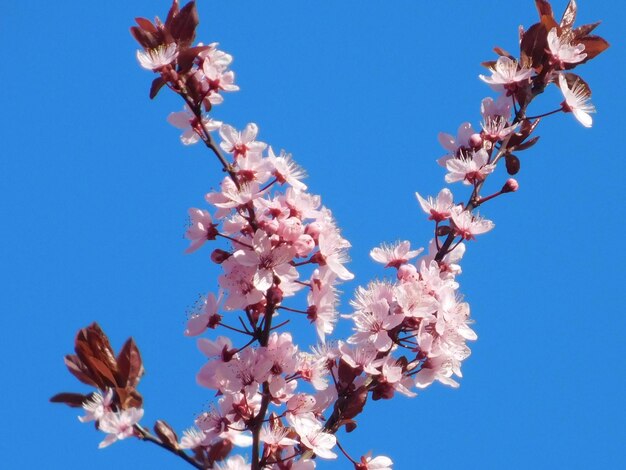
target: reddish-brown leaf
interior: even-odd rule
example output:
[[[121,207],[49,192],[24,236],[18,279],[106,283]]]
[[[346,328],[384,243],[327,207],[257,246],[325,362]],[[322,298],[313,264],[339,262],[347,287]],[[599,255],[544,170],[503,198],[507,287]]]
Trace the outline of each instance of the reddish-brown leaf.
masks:
[[[573,36],[574,40],[582,38],[590,34],[601,22],[597,22],[591,24],[583,25],[577,28],[573,29]]]
[[[575,22],[577,11],[577,6],[575,0],[571,0],[568,4],[561,20],[560,25],[559,25],[561,29],[570,30]]]
[[[140,45],[145,49],[152,49],[157,47],[161,44],[160,35],[151,33],[145,31],[141,28],[133,25],[130,29],[131,34]]]
[[[152,22],[145,18],[137,17],[139,18],[135,18],[136,23],[146,32],[152,33],[156,33],[157,32],[157,28],[152,24]]]
[[[55,403],[62,403],[74,408],[81,408],[83,403],[89,399],[91,395],[86,395],[75,393],[59,393],[50,398],[50,402]]]
[[[528,63],[539,72],[542,70],[546,58],[547,40],[547,29],[543,23],[536,23],[529,28],[524,35],[520,44],[520,48],[522,57],[522,63]]]
[[[194,1],[187,3],[176,15],[174,15],[167,28],[181,49],[188,47],[192,44],[195,37],[195,30],[199,22],[196,6]]]
[[[508,153],[505,157],[506,168],[508,173],[511,175],[514,175],[518,173],[520,169],[520,162],[519,158],[514,155]]]
[[[180,73],[184,73],[188,71],[193,65],[194,61],[200,52],[210,49],[210,46],[198,46],[186,49],[180,52],[177,59],[178,66],[178,70]]]
[[[346,398],[342,400],[341,399],[339,404],[341,412],[341,416],[346,419],[351,419],[355,417],[362,412],[367,400],[368,392],[367,387],[360,387]]]
[[[500,56],[505,56],[513,60],[517,59],[511,54],[507,51],[497,46],[493,48],[494,52]]]
[[[138,384],[144,372],[141,356],[136,344],[132,338],[129,338],[122,348],[117,358],[117,384],[123,387],[135,388]]]
[[[549,1],[545,0],[535,0],[536,6],[539,13],[540,17],[547,16],[554,17],[553,11]]]
[[[92,355],[97,358],[107,366],[112,371],[116,369],[116,362],[115,355],[108,338],[98,324],[94,322],[93,324],[81,330],[78,334],[76,340],[76,348],[81,344],[86,344]]]
[[[78,380],[87,385],[98,387],[99,383],[94,379],[90,371],[85,365],[77,356],[73,355],[65,355],[64,361],[68,369]]]
[[[598,36],[587,36],[577,41],[585,45],[585,49],[584,52],[588,55],[585,59],[577,65],[587,62],[597,56],[604,51],[610,46],[608,42],[604,39]]]
[[[341,419],[337,424],[338,427],[345,426],[345,429],[347,433],[351,433],[353,431],[357,428],[357,422],[351,419]]]
[[[177,436],[175,432],[169,424],[161,420],[157,420],[154,426],[154,431],[161,441],[164,444],[170,448],[174,449],[178,449],[178,440]]]
[[[150,89],[149,95],[150,99],[154,99],[162,88],[166,83],[166,82],[163,78],[159,76],[159,77],[155,78],[152,83]]]
[[[179,4],[178,0],[173,0],[172,5],[168,13],[165,24],[167,28],[171,23],[172,19],[178,14],[180,10],[179,8]]]
[[[541,136],[535,136],[527,141],[515,146],[513,150],[521,151],[526,150],[530,148],[536,144],[540,137]]]

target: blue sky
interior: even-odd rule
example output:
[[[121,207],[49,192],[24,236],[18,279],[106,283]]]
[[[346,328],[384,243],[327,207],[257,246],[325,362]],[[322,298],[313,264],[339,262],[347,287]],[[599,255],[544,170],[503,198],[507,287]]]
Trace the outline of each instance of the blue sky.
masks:
[[[98,451],[99,433],[77,421],[75,410],[49,404],[47,398],[60,391],[87,391],[66,372],[61,357],[71,351],[76,330],[97,319],[118,348],[131,334],[141,347],[147,371],[141,389],[146,401],[146,424],[163,417],[182,431],[211,399],[194,381],[203,359],[192,341],[182,336],[186,310],[200,294],[215,287],[216,272],[205,251],[184,257],[186,208],[199,205],[220,176],[216,163],[200,147],[183,148],[165,116],[181,107],[176,97],[164,94],[151,103],[147,96],[151,75],[137,66],[134,42],[127,30],[135,16],[166,16],[168,1],[96,2],[25,0],[4,5],[0,21],[0,40],[5,45],[0,100],[4,107],[0,177],[2,189],[0,247],[3,294],[0,299],[2,370],[4,377],[0,450],[5,468],[186,468],[181,462],[146,444],[128,441]],[[496,222],[496,229],[470,245],[460,280],[479,333],[458,391],[435,385],[414,398],[371,403],[354,433],[341,441],[355,456],[368,450],[392,456],[399,470],[418,468],[624,468],[626,315],[623,306],[624,230],[623,160],[625,47],[622,41],[626,9],[620,1],[579,1],[579,24],[604,20],[598,32],[613,44],[610,50],[579,70],[592,87],[598,112],[591,130],[584,129],[569,115],[550,118],[539,126],[540,144],[521,155],[520,192],[490,202],[481,212]],[[370,249],[385,240],[408,239],[425,246],[432,233],[412,193],[435,194],[443,185],[444,173],[434,160],[443,154],[436,138],[438,131],[454,132],[463,120],[478,122],[480,100],[491,92],[477,77],[495,44],[515,51],[518,24],[532,25],[537,15],[531,1],[476,0],[469,2],[404,1],[231,2],[200,1],[200,41],[217,42],[235,57],[234,67],[241,90],[216,109],[216,118],[240,127],[253,120],[261,127],[260,139],[290,151],[309,174],[307,183],[333,211],[353,245],[351,269],[358,278],[345,287],[344,312],[354,287],[386,274],[367,257]],[[552,110],[562,99],[554,92],[537,101],[536,112]],[[350,468],[344,459],[319,468]],[[567,2],[552,2],[559,14]]]

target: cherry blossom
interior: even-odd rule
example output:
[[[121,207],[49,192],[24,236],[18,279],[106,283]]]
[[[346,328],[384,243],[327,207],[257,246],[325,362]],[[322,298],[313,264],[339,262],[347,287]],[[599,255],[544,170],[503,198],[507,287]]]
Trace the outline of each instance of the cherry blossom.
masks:
[[[591,96],[588,88],[583,83],[576,81],[571,88],[570,88],[563,74],[559,74],[559,86],[565,99],[562,105],[564,111],[573,113],[575,118],[584,126],[588,128],[592,127],[592,118],[589,113],[595,113],[595,107],[590,101]]]
[[[220,292],[218,297],[211,293],[201,299],[195,310],[191,315],[187,323],[187,326],[184,332],[185,336],[196,336],[202,334],[208,328],[215,328],[222,318],[218,313],[218,306],[221,301],[222,293]]]
[[[85,415],[78,418],[80,422],[84,423],[90,421],[99,421],[105,414],[111,410],[111,407],[113,395],[113,390],[108,388],[103,396],[98,390],[92,394],[91,398],[85,401],[82,406],[86,413]]]
[[[581,43],[574,45],[571,44],[563,35],[559,37],[557,28],[552,28],[548,33],[547,38],[549,50],[552,56],[551,60],[554,64],[558,64],[559,68],[563,69],[566,64],[575,64],[583,61],[587,56],[587,54],[583,52],[585,49],[585,45]]]
[[[515,91],[520,86],[524,86],[529,83],[530,78],[533,74],[533,70],[520,65],[517,61],[505,56],[500,56],[492,69],[492,73],[491,78],[481,74],[479,78],[489,85],[495,92],[507,92],[507,94]]]
[[[419,255],[424,249],[410,250],[410,241],[403,241],[390,245],[384,244],[379,247],[375,248],[370,251],[370,256],[376,261],[385,265],[385,267],[395,267],[397,268]]]
[[[295,418],[293,424],[295,431],[299,436],[302,444],[313,451],[317,456],[323,459],[334,459],[338,456],[331,450],[336,444],[336,438],[334,435],[324,432],[322,426],[316,422],[299,418]]]
[[[355,470],[392,470],[393,461],[389,457],[383,456],[378,456],[373,458],[369,452],[368,454],[362,457],[360,462],[355,464]]]
[[[149,70],[156,71],[170,64],[175,61],[178,55],[178,52],[176,43],[171,43],[166,46],[162,45],[155,48],[144,51],[137,50],[136,56],[142,68]]]
[[[200,125],[198,118],[192,113],[187,105],[185,105],[182,111],[169,113],[167,120],[171,125],[184,131],[180,138],[181,142],[185,145],[193,145],[201,140],[201,135],[205,132],[211,132],[219,129],[222,125],[221,121],[216,121],[211,118],[203,116],[202,121],[202,125]]]
[[[121,440],[134,435],[135,432],[134,427],[141,419],[144,413],[143,408],[132,408],[116,412],[106,412],[98,422],[98,428],[109,435],[99,444],[99,448],[104,448],[119,440]]]
[[[461,209],[453,211],[452,218],[455,226],[455,230],[464,240],[473,240],[475,236],[485,233],[493,229],[495,225],[494,223],[470,212]]]
[[[485,149],[481,149],[478,151],[474,151],[470,154],[466,153],[459,158],[451,159],[445,164],[449,172],[445,177],[446,183],[451,183],[460,181],[467,185],[471,185],[479,183],[484,180],[487,176],[495,170],[495,165],[489,163],[489,155]]]
[[[433,220],[436,222],[441,222],[449,218],[454,204],[452,192],[448,189],[444,188],[439,193],[435,199],[429,196],[428,199],[424,199],[417,191],[415,194],[421,207],[426,214],[429,214],[429,220]]]
[[[223,140],[219,146],[225,151],[233,154],[235,159],[239,157],[246,157],[250,153],[261,153],[267,146],[267,144],[255,140],[258,133],[258,126],[253,123],[249,123],[243,131],[239,132],[231,126],[225,124],[220,129],[220,135]]]

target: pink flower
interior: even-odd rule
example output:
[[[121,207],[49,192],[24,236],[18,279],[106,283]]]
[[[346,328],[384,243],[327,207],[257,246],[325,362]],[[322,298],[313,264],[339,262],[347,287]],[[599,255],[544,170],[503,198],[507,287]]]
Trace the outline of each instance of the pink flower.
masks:
[[[190,227],[186,230],[185,237],[193,243],[184,251],[187,253],[192,253],[198,249],[208,240],[215,240],[218,232],[210,214],[205,210],[194,208],[190,208],[188,211],[191,221]]]
[[[320,232],[318,243],[319,243],[319,253],[322,259],[321,265],[325,265],[338,276],[341,280],[350,280],[354,278],[354,275],[346,269],[343,265],[349,261],[346,251],[346,248],[350,247],[350,243],[344,240],[336,231]]]
[[[575,64],[583,61],[588,55],[582,51],[586,50],[584,44],[573,45],[563,36],[559,37],[558,35],[557,28],[552,28],[548,33],[547,38],[549,50],[552,56],[551,60],[553,64],[558,64],[559,68],[563,69],[565,64]]]
[[[588,128],[592,127],[592,118],[589,113],[595,113],[595,106],[590,102],[591,94],[587,86],[581,82],[576,81],[570,89],[566,79],[563,74],[559,74],[559,86],[566,100],[562,103],[562,107],[565,112],[572,112],[577,120],[584,126]]]
[[[493,118],[498,116],[502,117],[507,121],[511,118],[511,114],[513,106],[513,99],[504,95],[500,95],[494,102],[494,98],[488,97],[484,98],[481,103],[481,113],[484,119]]]
[[[102,431],[109,434],[99,445],[99,448],[104,448],[119,440],[121,440],[134,435],[134,427],[140,420],[145,412],[142,408],[131,408],[117,412],[107,412],[98,423],[98,428]]]
[[[436,222],[442,222],[450,217],[452,208],[454,204],[453,200],[453,196],[450,190],[444,187],[439,193],[435,199],[429,196],[427,200],[422,198],[420,194],[416,192],[415,194],[423,211],[427,214],[429,214],[429,220],[433,220]]]
[[[253,281],[255,288],[261,291],[265,291],[271,287],[273,283],[274,273],[273,269],[287,263],[292,260],[293,256],[292,250],[289,246],[284,244],[274,247],[270,239],[264,231],[259,229],[255,233],[252,243],[253,250],[247,249],[241,249],[234,252],[233,257],[236,262],[244,266],[253,267],[257,268]]]
[[[171,125],[184,131],[180,138],[181,142],[185,145],[191,145],[200,141],[203,130],[199,124],[198,120],[185,104],[183,111],[173,112],[168,115],[167,120]],[[222,123],[207,117],[203,117],[202,122],[204,129],[209,132],[215,131],[221,127]]]
[[[438,134],[438,141],[449,153],[437,160],[440,165],[445,167],[446,162],[450,159],[455,157],[460,149],[471,149],[470,139],[472,135],[476,134],[476,131],[472,128],[472,124],[468,122],[464,122],[458,128],[456,137],[442,132]]]
[[[248,153],[261,153],[268,145],[255,140],[258,133],[258,129],[257,125],[253,123],[249,123],[242,132],[239,132],[231,126],[224,124],[220,130],[220,135],[223,140],[219,146],[225,151],[233,154],[235,159],[239,157],[246,157]]]
[[[361,457],[361,462],[356,464],[355,465],[355,470],[392,470],[393,463],[391,459],[385,456],[378,456],[374,458],[371,457],[371,452],[366,455]]]
[[[336,459],[338,455],[330,450],[336,445],[336,437],[332,434],[324,432],[321,424],[310,420],[295,418],[293,424],[295,431],[299,435],[302,445],[312,450],[319,457],[323,459]]]
[[[201,299],[199,306],[190,317],[187,323],[187,327],[184,333],[187,336],[196,336],[201,334],[208,328],[215,328],[221,319],[222,317],[218,313],[218,306],[222,297],[222,293],[221,290],[217,299],[213,293],[209,293],[207,297]]]
[[[334,285],[336,282],[336,274],[326,267],[321,267],[314,271],[311,277],[311,290],[307,297],[308,304],[307,313],[307,318],[315,324],[319,338],[324,342],[326,334],[331,334],[337,321],[337,291]]]
[[[480,79],[489,85],[496,92],[506,92],[509,94],[516,91],[519,86],[528,84],[534,70],[519,65],[518,62],[505,56],[500,56],[492,69],[492,74],[490,78],[483,75],[479,75]]]
[[[92,394],[91,398],[85,401],[82,406],[86,413],[84,416],[78,418],[80,422],[84,423],[90,421],[99,421],[106,413],[110,411],[110,407],[112,402],[113,393],[113,389],[108,389],[104,395],[97,391]]]
[[[403,314],[391,314],[388,302],[384,299],[373,303],[367,309],[353,313],[353,319],[356,333],[349,338],[348,342],[352,344],[365,344],[370,343],[379,351],[387,351],[392,347],[393,342],[387,333],[402,323],[404,316]]]
[[[176,59],[178,55],[177,46],[174,42],[166,46],[161,45],[153,49],[149,49],[145,51],[138,50],[136,54],[138,60],[141,66],[142,67],[148,70],[156,71],[161,68],[170,64]]]
[[[308,187],[303,183],[300,180],[306,177],[306,173],[292,159],[291,154],[287,154],[282,150],[278,156],[275,155],[272,148],[270,146],[268,153],[268,160],[274,169],[272,173],[280,184],[286,183],[292,186],[295,191],[305,191]]]
[[[493,229],[495,225],[494,223],[477,215],[474,215],[470,212],[459,208],[452,213],[452,220],[454,223],[455,232],[465,240],[470,240],[475,239],[475,235],[479,235],[487,232]]]
[[[244,457],[239,455],[235,455],[237,456],[230,457],[224,461],[216,463],[213,470],[250,470],[251,466],[245,461]]]
[[[183,431],[183,436],[180,443],[180,448],[185,449],[195,449],[202,446],[202,444],[205,438],[204,433],[196,428],[190,428]]]
[[[390,245],[384,244],[379,247],[375,248],[370,251],[370,256],[376,261],[386,266],[384,267],[393,267],[397,268],[419,255],[423,250],[422,248],[410,251],[410,241],[403,241]]]
[[[221,91],[238,91],[239,87],[234,84],[235,76],[234,72],[230,71],[225,71],[220,67],[215,65],[208,61],[203,62],[202,70],[204,73],[205,82],[208,83],[208,90],[205,98],[211,105],[220,104],[223,102],[223,98],[220,94]]]
[[[488,174],[492,173],[495,169],[495,165],[488,163],[489,159],[489,155],[486,150],[482,149],[478,151],[472,151],[471,155],[468,153],[464,154],[459,158],[451,159],[445,164],[449,172],[445,177],[446,183],[451,183],[461,181],[467,185],[474,185],[484,180]]]

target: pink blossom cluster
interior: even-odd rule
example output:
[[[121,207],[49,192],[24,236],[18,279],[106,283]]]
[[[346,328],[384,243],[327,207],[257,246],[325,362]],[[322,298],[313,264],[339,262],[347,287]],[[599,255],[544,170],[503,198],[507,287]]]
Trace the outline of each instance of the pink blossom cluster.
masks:
[[[337,458],[340,451],[356,470],[391,470],[393,462],[386,456],[352,458],[334,436],[342,426],[350,433],[368,400],[390,399],[398,393],[411,397],[436,381],[457,388],[463,361],[471,354],[467,343],[477,339],[457,278],[467,242],[494,229],[494,223],[478,214],[477,209],[488,201],[519,188],[517,181],[508,177],[496,192],[483,197],[481,190],[503,161],[509,176],[520,171],[519,153],[533,146],[539,137],[532,136],[542,117],[559,112],[572,113],[586,128],[592,125],[589,86],[570,70],[601,53],[609,43],[589,34],[597,25],[572,28],[577,7],[572,1],[558,24],[547,0],[535,0],[542,20],[527,31],[520,30],[520,58],[496,47],[498,58],[486,64],[492,74],[479,76],[499,95],[482,99],[480,129],[465,121],[455,136],[441,133],[438,138],[447,153],[437,161],[446,170],[445,183],[460,183],[471,191],[465,202],[457,202],[447,187],[434,196],[415,195],[420,206],[435,228],[427,250],[413,249],[407,240],[371,249],[371,259],[395,271],[392,280],[378,280],[357,288],[351,306],[352,333],[346,340],[327,341],[338,320],[338,284],[354,277],[347,267],[349,242],[343,237],[330,210],[322,205],[320,196],[308,193],[304,173],[289,154],[258,140],[259,128],[254,122],[239,130],[212,117],[213,108],[224,101],[223,93],[237,91],[231,56],[217,48],[217,44],[194,44],[198,16],[193,1],[181,9],[175,0],[165,22],[139,19],[131,31],[143,48],[136,53],[140,66],[157,74],[150,91],[153,98],[165,85],[184,99],[184,110],[169,114],[168,121],[183,132],[180,138],[185,146],[201,142],[216,156],[225,174],[218,188],[205,195],[205,206],[189,208],[188,254],[212,244],[211,261],[221,267],[218,290],[202,297],[187,320],[185,335],[197,338],[197,346],[207,359],[197,374],[197,383],[213,391],[217,399],[180,438],[165,422],[156,422],[155,436],[138,424],[143,415],[141,395],[135,389],[144,371],[138,349],[130,339],[116,360],[105,335],[96,324],[78,333],[76,355],[65,358],[71,372],[82,381],[99,389],[90,395],[60,394],[52,399],[85,409],[81,422],[92,421],[107,435],[100,447],[131,436],[154,442],[198,468],[229,470],[312,470],[320,460]],[[298,315],[313,324],[320,343],[305,352],[288,332],[279,330]],[[529,104],[552,83],[560,88],[565,99],[556,110],[533,117],[527,115]],[[250,462],[242,455],[232,455],[232,448],[252,446]],[[239,343],[225,333],[238,333]]]
[[[100,444],[99,447],[104,448],[119,440],[136,435],[134,427],[140,420],[143,416],[144,410],[141,408],[132,407],[125,410],[116,411],[113,406],[112,402],[113,390],[109,388],[104,394],[97,391],[92,394],[91,398],[83,403],[83,408],[86,414],[78,419],[83,423],[91,421],[95,421],[98,429],[108,434]]]

